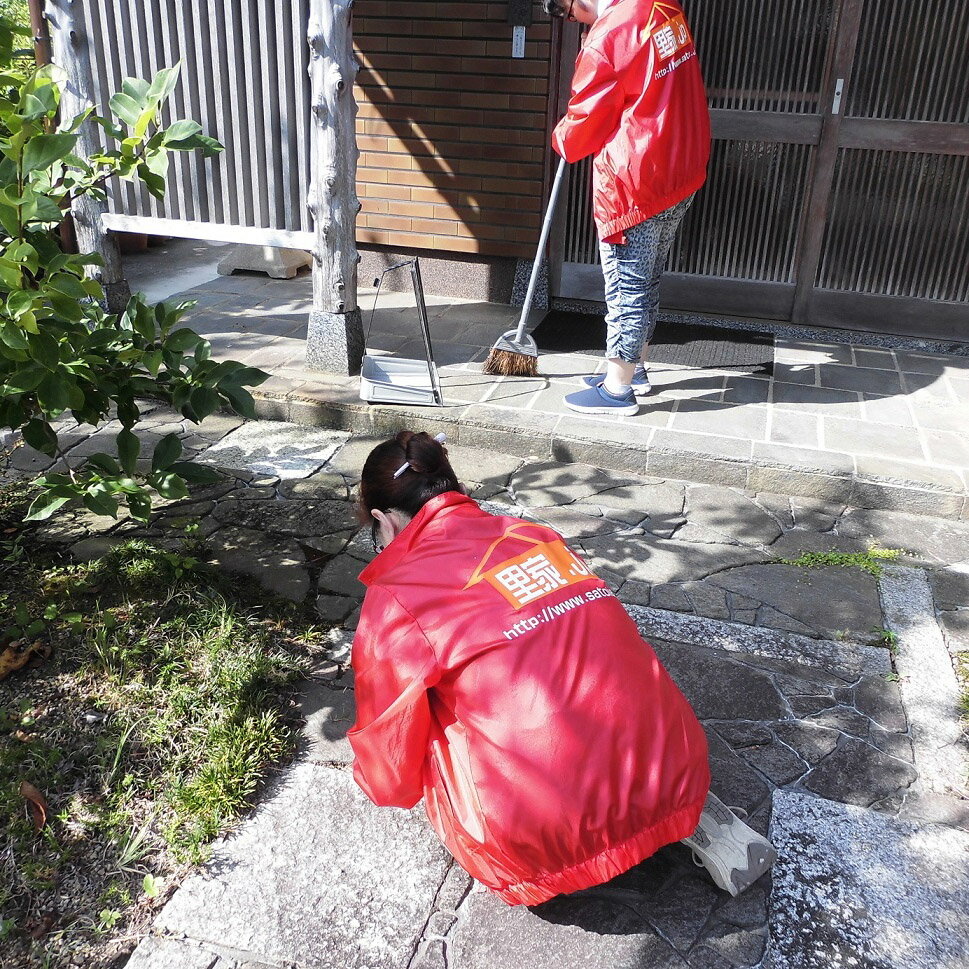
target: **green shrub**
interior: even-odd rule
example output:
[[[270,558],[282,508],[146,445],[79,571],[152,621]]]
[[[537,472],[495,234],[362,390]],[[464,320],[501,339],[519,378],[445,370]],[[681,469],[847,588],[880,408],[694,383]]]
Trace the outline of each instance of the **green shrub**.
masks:
[[[215,480],[215,471],[182,460],[178,436],[169,434],[143,460],[135,430],[140,418],[138,399],[151,396],[166,401],[195,423],[223,407],[251,417],[254,403],[246,388],[264,381],[269,375],[235,361],[213,361],[209,342],[179,322],[193,303],[149,305],[137,295],[122,314],[105,312],[102,285],[88,271],[101,262],[97,255],[64,253],[56,231],[73,202],[83,196],[104,200],[106,184],[113,179],[141,181],[153,196],[163,198],[171,152],[192,151],[213,155],[222,149],[195,121],[182,119],[162,128],[158,115],[178,81],[178,66],[160,71],[151,81],[129,78],[109,101],[110,115],[102,116],[91,107],[72,119],[60,117],[61,71],[51,64],[25,73],[0,69],[0,427],[19,431],[30,446],[52,457],[61,457],[56,422],[69,412],[78,423],[99,426],[115,415],[122,427],[115,439],[115,454],[96,453],[82,466],[41,476],[28,518],[43,519],[65,504],[78,501],[95,514],[116,515],[123,502],[135,518],[147,521],[154,493],[173,500],[187,495],[186,483]],[[81,125],[95,126],[106,145],[84,158],[76,152]],[[16,39],[0,17],[0,56],[15,49]]]

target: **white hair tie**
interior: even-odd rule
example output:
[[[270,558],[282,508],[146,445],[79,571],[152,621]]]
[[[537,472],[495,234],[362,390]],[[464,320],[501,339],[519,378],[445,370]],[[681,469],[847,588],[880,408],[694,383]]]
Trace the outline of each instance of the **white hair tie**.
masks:
[[[410,463],[406,460],[394,473],[392,477],[396,480],[399,477],[410,467]],[[434,440],[443,445],[446,440],[446,436],[444,432],[441,432],[434,436]]]

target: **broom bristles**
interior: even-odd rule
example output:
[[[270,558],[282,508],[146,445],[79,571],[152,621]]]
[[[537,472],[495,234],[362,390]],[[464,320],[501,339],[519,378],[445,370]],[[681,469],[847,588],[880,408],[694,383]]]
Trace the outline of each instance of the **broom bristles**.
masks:
[[[492,348],[483,366],[483,372],[490,375],[499,376],[538,377],[538,364],[537,357],[526,353],[519,353],[502,349]]]

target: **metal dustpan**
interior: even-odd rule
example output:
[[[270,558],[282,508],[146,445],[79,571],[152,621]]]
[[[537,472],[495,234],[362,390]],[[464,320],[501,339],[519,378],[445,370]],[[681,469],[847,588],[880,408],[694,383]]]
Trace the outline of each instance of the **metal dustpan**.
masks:
[[[371,328],[383,277],[387,273],[409,265],[411,274],[420,327],[425,349],[425,360],[395,357],[391,355],[375,356],[369,353],[364,354],[361,371],[360,398],[369,403],[394,403],[418,405],[443,406],[443,398],[431,341],[418,257],[388,267],[375,281],[376,291],[370,324]]]

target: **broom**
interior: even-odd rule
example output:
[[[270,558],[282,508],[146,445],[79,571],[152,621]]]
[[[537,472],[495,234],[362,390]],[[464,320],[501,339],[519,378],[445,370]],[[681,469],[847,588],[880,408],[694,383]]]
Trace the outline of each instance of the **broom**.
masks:
[[[563,157],[559,162],[545,214],[537,250],[517,329],[507,331],[501,335],[491,350],[483,366],[483,373],[498,376],[516,376],[531,377],[538,376],[538,350],[534,339],[524,331],[533,300],[561,181],[566,167],[566,162]]]

